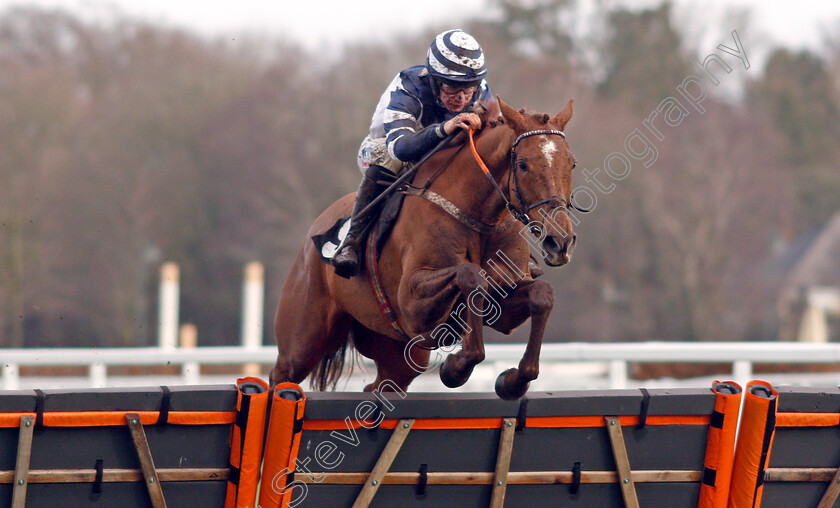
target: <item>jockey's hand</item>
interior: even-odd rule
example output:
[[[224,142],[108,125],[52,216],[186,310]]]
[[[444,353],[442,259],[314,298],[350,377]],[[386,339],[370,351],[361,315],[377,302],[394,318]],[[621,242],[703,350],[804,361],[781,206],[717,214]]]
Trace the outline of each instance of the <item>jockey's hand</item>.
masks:
[[[457,115],[444,123],[443,128],[444,132],[448,135],[453,133],[457,129],[459,128],[467,130],[479,130],[481,127],[481,119],[477,114],[464,112]]]

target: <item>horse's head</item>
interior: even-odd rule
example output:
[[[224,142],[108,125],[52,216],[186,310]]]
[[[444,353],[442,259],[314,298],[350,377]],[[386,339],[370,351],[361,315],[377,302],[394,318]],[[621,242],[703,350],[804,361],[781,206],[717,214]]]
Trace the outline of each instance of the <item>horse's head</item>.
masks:
[[[513,129],[516,136],[511,146],[508,188],[511,202],[522,221],[527,222],[532,233],[538,236],[544,260],[549,266],[559,266],[570,262],[576,239],[568,212],[571,197],[572,171],[576,164],[575,158],[567,144],[563,130],[572,116],[573,100],[569,101],[563,110],[553,118],[546,114],[536,114],[517,111],[498,99],[501,112],[506,124]]]

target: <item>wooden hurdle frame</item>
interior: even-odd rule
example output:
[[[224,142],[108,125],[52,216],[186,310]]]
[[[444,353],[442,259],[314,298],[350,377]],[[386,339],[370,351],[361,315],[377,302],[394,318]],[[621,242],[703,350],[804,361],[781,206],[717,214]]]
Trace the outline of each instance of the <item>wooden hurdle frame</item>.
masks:
[[[737,444],[719,432],[733,432],[739,398],[722,405],[721,393],[707,389],[606,391],[533,393],[520,401],[501,401],[491,394],[305,393],[295,385],[283,386],[284,395],[277,392],[268,435],[272,448],[286,450],[274,465],[283,473],[274,488],[279,495],[276,505],[259,501],[263,508],[330,505],[360,508],[392,504],[398,498],[402,506],[432,506],[444,499],[448,505],[497,507],[574,502],[608,508],[662,506],[663,498],[673,507],[721,508],[737,496],[752,495],[748,503],[767,508],[795,506],[832,507],[840,495],[840,389],[776,389],[761,381],[748,384]],[[238,384],[212,387],[0,393],[0,495],[0,503],[19,508],[44,503],[45,496],[73,499],[82,492],[94,495],[120,487],[114,494],[133,496],[120,506],[178,507],[186,498],[207,507],[243,508],[255,506],[265,418],[266,383],[251,378],[256,389],[245,395]],[[69,436],[85,442],[74,444],[73,460],[58,457],[55,468],[48,448]],[[92,465],[96,456],[111,453],[92,467],[69,467],[81,455]],[[197,442],[194,450],[172,450],[172,443]],[[194,452],[210,450],[214,463],[203,463]],[[248,444],[247,449],[230,447],[234,438]],[[748,416],[749,406],[757,406],[758,418]],[[748,466],[739,465],[739,458],[751,455]],[[280,424],[282,439],[271,429]],[[263,488],[275,478],[263,477]]]

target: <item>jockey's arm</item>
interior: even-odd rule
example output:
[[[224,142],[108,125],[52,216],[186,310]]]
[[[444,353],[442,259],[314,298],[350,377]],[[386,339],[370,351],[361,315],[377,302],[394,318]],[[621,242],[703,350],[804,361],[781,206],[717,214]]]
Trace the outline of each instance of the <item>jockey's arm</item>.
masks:
[[[391,157],[402,162],[410,162],[418,160],[437,145],[446,135],[442,128],[442,124],[437,123],[422,127],[419,120],[423,112],[423,106],[419,98],[401,87],[391,91],[389,103],[384,113],[384,125],[387,149]]]
[[[480,129],[481,123],[479,116],[474,113],[467,111],[463,112],[444,122],[432,124],[418,131],[416,129],[418,116],[422,113],[422,108],[418,100],[401,90],[396,90],[391,96],[391,101],[385,113],[386,144],[390,155],[395,159],[404,162],[410,162],[418,160],[435,147],[444,138],[459,128],[468,129]],[[479,92],[478,103],[493,99],[487,82],[483,82]]]
[[[405,162],[418,160],[437,145],[440,140],[453,133],[459,128],[467,130],[477,130],[481,128],[481,119],[476,113],[468,112],[463,112],[444,122],[433,124],[417,132],[410,128],[406,128],[396,131],[392,141],[389,133],[388,149],[392,151],[391,155],[398,160]]]
[[[435,147],[447,135],[443,130],[443,123],[433,124],[417,132],[409,128],[400,129],[389,133],[387,144],[390,155],[396,159],[403,162],[409,162],[418,160]]]

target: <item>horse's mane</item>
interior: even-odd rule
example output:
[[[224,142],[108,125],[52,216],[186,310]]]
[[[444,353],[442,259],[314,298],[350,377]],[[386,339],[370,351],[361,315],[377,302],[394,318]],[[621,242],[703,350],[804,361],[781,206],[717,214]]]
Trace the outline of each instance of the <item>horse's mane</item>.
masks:
[[[505,119],[501,113],[501,109],[499,100],[495,99],[484,103],[479,103],[477,112],[482,122],[482,127],[476,134],[476,141],[480,135],[494,133],[500,136],[504,129],[497,130],[498,127],[507,126]],[[524,108],[519,110],[519,113],[530,118],[539,125],[546,125],[551,118],[548,114],[540,112],[527,112]],[[466,131],[461,131],[451,140],[445,149],[457,149],[467,143],[467,135]],[[500,146],[497,148],[501,149],[504,147]]]
[[[505,118],[501,115],[501,110],[498,99],[483,105],[484,110],[480,115],[482,122],[483,128],[492,128],[506,124]],[[547,113],[528,111],[523,108],[518,111],[524,116],[529,117],[535,122],[542,125],[546,125],[552,117]]]

